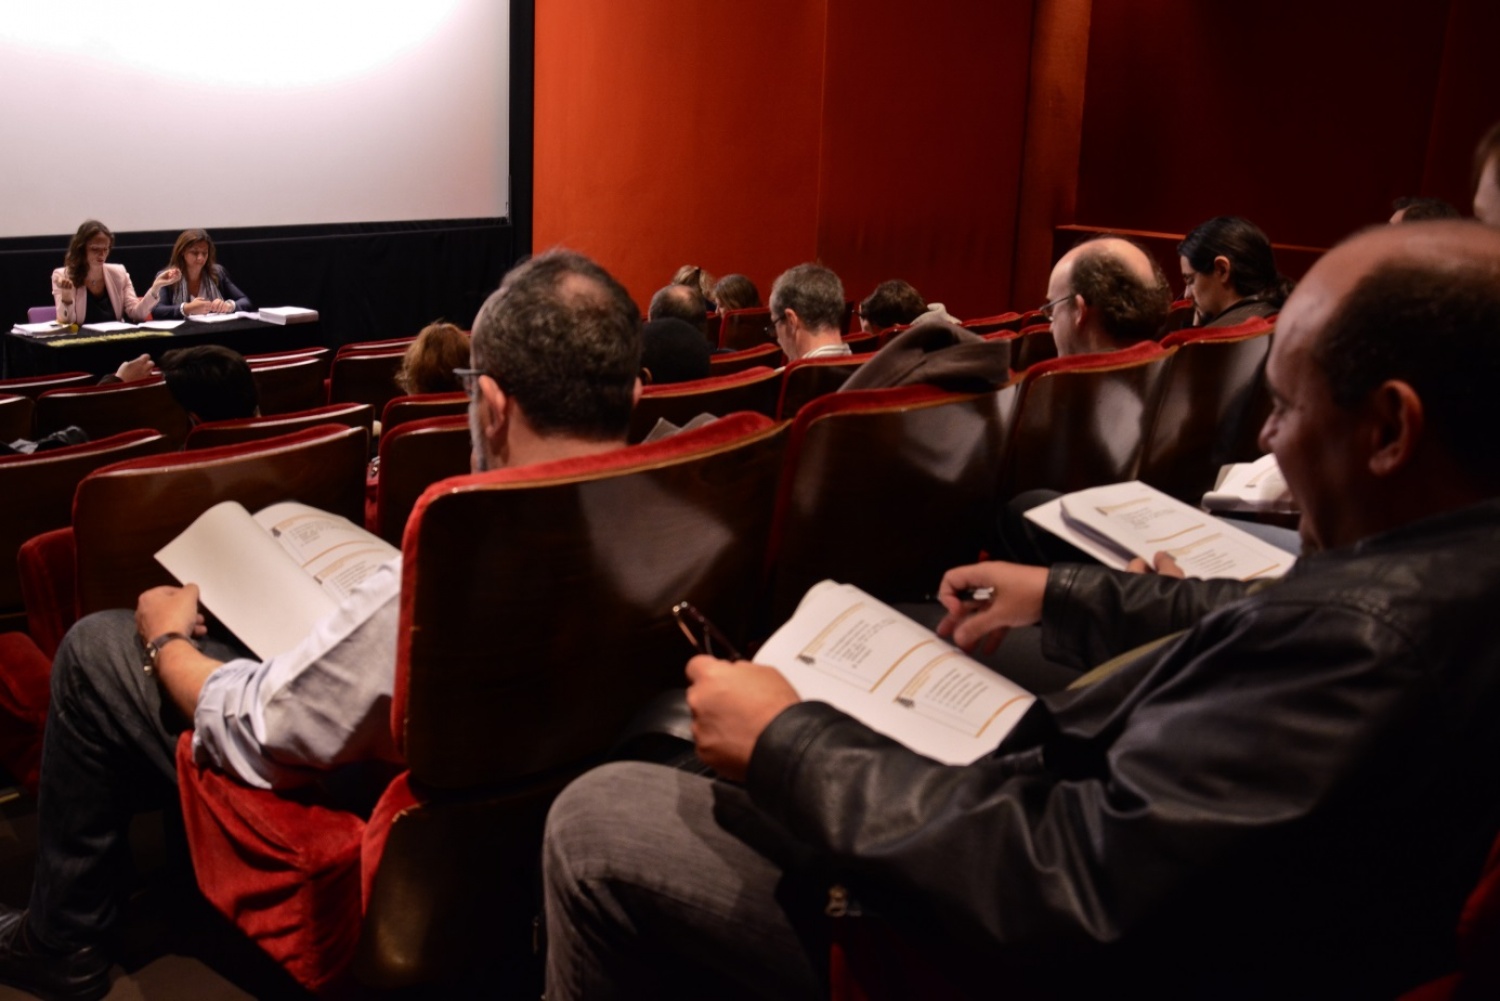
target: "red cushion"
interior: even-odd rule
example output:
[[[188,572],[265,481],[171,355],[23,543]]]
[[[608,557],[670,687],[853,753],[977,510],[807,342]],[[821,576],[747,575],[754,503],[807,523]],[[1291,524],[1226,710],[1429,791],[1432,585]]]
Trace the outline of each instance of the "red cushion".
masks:
[[[1050,372],[1116,367],[1147,360],[1163,353],[1161,344],[1147,340],[1117,351],[1083,354],[1048,359],[1030,366],[1025,373],[1029,381]]]
[[[0,635],[0,764],[31,793],[37,792],[43,732],[50,698],[50,658],[44,654],[26,633],[13,632]]]
[[[1276,317],[1274,316],[1253,318],[1242,323],[1224,327],[1188,327],[1171,333],[1161,341],[1162,347],[1167,348],[1186,343],[1208,340],[1228,340],[1268,333],[1274,330]]]
[[[361,928],[359,855],[365,824],[358,816],[309,802],[310,797],[252,789],[193,761],[190,731],[181,736],[177,750],[179,786],[186,835],[198,884],[209,902],[308,990],[319,991],[340,978],[353,959]]]
[[[76,544],[72,527],[66,527],[47,532],[32,538],[22,545],[17,556],[21,592],[28,617],[28,631],[38,647],[49,659],[55,655],[62,638],[77,618]]]
[[[410,772],[402,772],[386,789],[365,826],[362,842],[361,861],[361,898],[363,907],[368,908],[375,876],[378,870],[389,835],[397,819],[404,811],[420,805],[423,801],[411,787]]]

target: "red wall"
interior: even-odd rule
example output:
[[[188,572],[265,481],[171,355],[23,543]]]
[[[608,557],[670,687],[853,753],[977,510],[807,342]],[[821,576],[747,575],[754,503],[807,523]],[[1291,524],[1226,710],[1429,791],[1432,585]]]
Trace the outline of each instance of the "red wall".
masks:
[[[778,272],[804,260],[820,259],[840,273],[850,297],[861,298],[881,279],[902,276],[961,315],[997,310],[1009,303],[1032,6],[1029,0],[993,4],[935,3],[916,11],[899,0],[761,0],[753,4],[670,0],[545,0],[536,11],[535,247],[563,244],[591,254],[622,279],[640,304],[683,263],[750,274],[765,295]]]
[[[1411,194],[1438,194],[1468,209],[1467,157],[1485,121],[1500,117],[1500,91],[1480,61],[1479,40],[1500,38],[1500,5],[1491,0],[1383,0],[1331,3],[1279,0],[1251,5],[1178,0],[1096,0],[1093,9],[1075,220],[1086,225],[1184,232],[1216,214],[1243,215],[1257,222],[1278,243],[1326,246],[1367,224],[1386,220],[1393,197]]]

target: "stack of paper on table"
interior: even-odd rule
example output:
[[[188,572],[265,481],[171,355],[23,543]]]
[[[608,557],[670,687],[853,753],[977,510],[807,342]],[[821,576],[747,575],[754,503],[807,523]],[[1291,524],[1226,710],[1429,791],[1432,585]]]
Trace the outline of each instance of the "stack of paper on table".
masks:
[[[1035,700],[1030,693],[971,658],[932,632],[854,586],[824,580],[808,591],[793,616],[758,650],[755,661],[778,668],[803,699],[827,702],[919,753],[949,764],[968,763],[994,750]]]
[[[1150,564],[1157,552],[1165,551],[1173,557],[1188,577],[1248,579],[1282,576],[1293,566],[1296,557],[1223,521],[1135,480],[1071,493],[1025,512],[1027,518],[1111,567],[1122,569],[1136,556]]]
[[[320,314],[315,310],[292,306],[284,307],[268,307],[260,309],[258,315],[262,321],[283,325],[317,321]]]

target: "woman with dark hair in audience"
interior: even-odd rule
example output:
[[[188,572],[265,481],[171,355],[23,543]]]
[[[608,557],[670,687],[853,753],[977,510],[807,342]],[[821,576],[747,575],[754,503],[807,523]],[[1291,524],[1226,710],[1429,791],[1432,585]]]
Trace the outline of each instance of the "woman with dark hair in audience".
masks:
[[[763,305],[757,288],[747,276],[737,273],[724,276],[713,287],[711,300],[719,311],[759,307]]]
[[[214,243],[203,229],[190,229],[182,232],[175,241],[168,267],[162,274],[174,272],[180,277],[163,289],[160,300],[151,313],[157,319],[180,319],[186,316],[208,313],[226,313],[253,310],[252,302],[230,279],[223,267],[217,263]]]
[[[1276,314],[1292,289],[1292,282],[1278,273],[1270,241],[1260,229],[1248,220],[1237,217],[1215,217],[1198,226],[1179,245],[1180,263],[1185,286],[1185,296],[1195,302],[1198,326],[1222,327]]]
[[[144,298],[137,296],[125,266],[105,263],[115,241],[112,233],[102,222],[90,219],[83,222],[70,241],[63,266],[52,272],[52,289],[58,322],[65,324],[112,322],[124,320],[139,322],[150,319],[162,286],[178,280],[178,272],[172,267],[158,275]]]
[[[435,322],[423,328],[407,351],[401,367],[396,376],[397,385],[407,394],[423,394],[461,391],[463,387],[453,370],[457,368],[468,368],[470,364],[470,337],[451,322]]]

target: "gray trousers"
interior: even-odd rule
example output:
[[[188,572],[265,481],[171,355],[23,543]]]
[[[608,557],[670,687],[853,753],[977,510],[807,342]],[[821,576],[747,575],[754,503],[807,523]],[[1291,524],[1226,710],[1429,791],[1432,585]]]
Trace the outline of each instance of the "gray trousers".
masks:
[[[805,849],[755,808],[741,787],[658,765],[624,761],[603,766],[578,779],[556,800],[548,819],[544,851],[547,934],[547,999],[619,997],[776,998],[828,997],[825,979],[828,946],[823,909],[830,881],[819,876]]]

